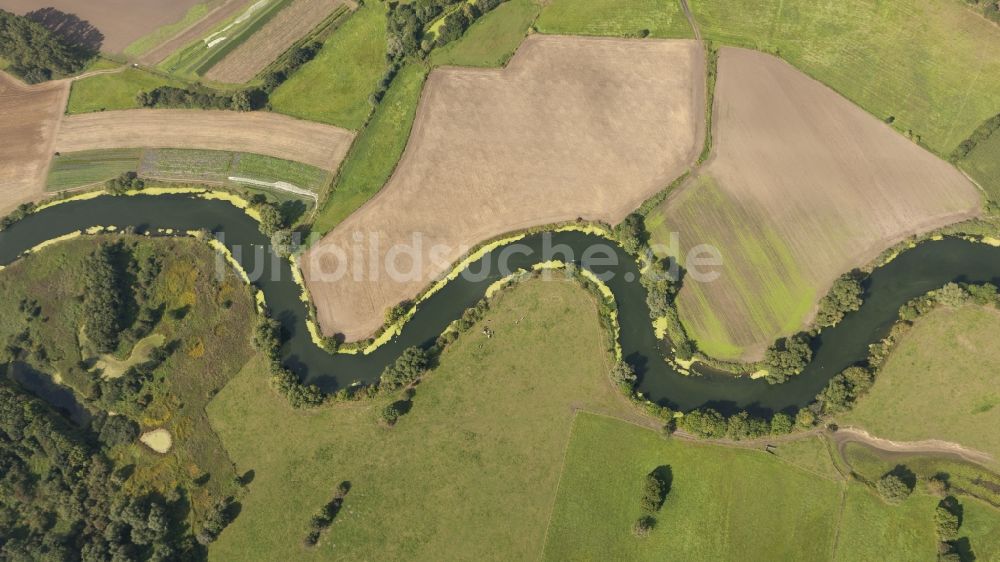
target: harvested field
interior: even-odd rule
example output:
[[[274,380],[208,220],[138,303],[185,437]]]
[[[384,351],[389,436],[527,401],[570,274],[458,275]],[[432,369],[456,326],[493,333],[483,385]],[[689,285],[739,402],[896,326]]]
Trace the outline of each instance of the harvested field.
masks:
[[[289,6],[283,9],[263,27],[212,67],[204,76],[210,80],[227,83],[244,83],[250,80],[297,41],[306,35],[336,9],[343,4],[343,0],[294,0]]]
[[[98,149],[139,147],[162,148],[192,148],[256,153],[301,162],[330,171],[336,170],[354,136],[352,132],[327,125],[303,121],[267,112],[242,113],[223,111],[182,110],[127,110],[94,113],[70,116],[64,119],[56,141],[55,151],[66,152]]]
[[[648,222],[654,233],[654,242],[666,243],[669,232],[679,231],[681,252],[699,244],[712,244],[720,250],[723,262],[720,279],[706,284],[687,279],[677,299],[683,321],[704,352],[726,358],[760,359],[766,346],[777,337],[790,334],[810,320],[818,300],[840,274],[873,260],[881,251],[910,235],[978,215],[981,205],[980,194],[961,173],[830,90],[777,58],[754,51],[725,48],[720,54],[714,124],[715,154],[699,175],[652,214]]]
[[[515,229],[582,217],[615,223],[683,172],[697,156],[702,140],[704,69],[701,45],[688,41],[657,41],[531,36],[504,70],[446,68],[433,71],[428,79],[407,148],[392,178],[377,196],[332,231],[305,256],[304,269],[325,334],[343,333],[349,340],[367,336],[383,322],[385,309],[413,296],[442,273],[473,244]],[[327,252],[334,248],[349,249],[356,232],[371,240],[377,236],[381,253],[396,244],[412,244],[415,232],[421,236],[420,271],[406,280],[378,278],[323,280],[323,274],[342,266]],[[431,253],[430,247],[440,244],[447,249]]]
[[[143,64],[152,65],[160,63],[174,52],[199,39],[223,21],[234,15],[247,4],[247,0],[225,0],[224,2],[210,11],[205,16],[168,39],[139,56],[138,61]]]
[[[0,8],[22,15],[42,7],[51,8],[86,21],[103,35],[101,50],[107,52],[122,52],[130,43],[162,26],[182,19],[190,8],[202,0],[174,0],[167,2],[160,0],[47,0],[41,3],[36,0],[0,0]]]
[[[68,82],[52,82],[29,87],[0,71],[0,136],[3,140],[0,144],[0,215],[5,215],[19,204],[39,198],[44,193],[53,140],[68,97],[69,87]]]

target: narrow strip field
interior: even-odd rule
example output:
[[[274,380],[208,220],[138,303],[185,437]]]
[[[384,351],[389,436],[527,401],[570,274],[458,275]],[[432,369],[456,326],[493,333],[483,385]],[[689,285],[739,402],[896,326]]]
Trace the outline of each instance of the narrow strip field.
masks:
[[[980,192],[952,166],[919,147],[824,86],[771,55],[726,47],[720,55],[714,114],[714,155],[698,176],[651,214],[647,221],[655,243],[668,245],[671,232],[678,232],[682,255],[695,245],[710,244],[719,250],[722,260],[719,279],[701,284],[688,277],[677,299],[683,322],[704,353],[724,358],[760,359],[766,346],[776,338],[794,333],[810,320],[816,304],[838,276],[875,258],[881,251],[908,236],[978,215],[982,209]]]
[[[281,11],[248,39],[233,50],[205,74],[206,79],[226,83],[243,83],[252,79],[293,44],[306,35],[336,9],[344,5],[344,0],[294,0],[289,6]]]
[[[680,0],[548,0],[538,20],[536,26],[541,33],[627,37],[692,38],[693,31],[681,9]]]
[[[52,82],[28,87],[5,73],[0,72],[0,154],[0,215],[4,215],[19,204],[39,198],[44,192],[48,165],[52,150],[52,143],[68,96],[69,86],[67,82]]]
[[[298,120],[267,112],[242,113],[223,111],[181,110],[128,110],[93,113],[66,117],[56,140],[56,151],[67,152],[99,149],[144,147],[163,148],[192,148],[255,153],[304,163],[329,171],[335,171],[354,137],[352,132],[326,125]]]
[[[343,333],[350,339],[366,337],[383,322],[385,309],[413,296],[475,243],[514,229],[582,217],[615,223],[684,171],[700,151],[703,117],[704,70],[700,44],[686,41],[640,41],[534,36],[528,38],[504,70],[441,69],[433,71],[427,82],[407,148],[391,180],[378,195],[329,234],[302,261],[325,334]],[[380,241],[381,253],[397,244],[412,243],[414,232],[421,236],[420,271],[404,281],[394,281],[382,274],[379,279],[341,279],[335,282],[322,282],[324,273],[339,266],[329,250],[350,247],[356,233]],[[436,243],[445,247],[432,258],[428,252]]]
[[[248,4],[248,0],[224,0],[221,4],[215,7],[202,18],[182,29],[165,41],[144,51],[138,58],[139,62],[148,65],[154,65],[159,63],[175,52],[187,45],[199,39],[213,28],[234,15]]]

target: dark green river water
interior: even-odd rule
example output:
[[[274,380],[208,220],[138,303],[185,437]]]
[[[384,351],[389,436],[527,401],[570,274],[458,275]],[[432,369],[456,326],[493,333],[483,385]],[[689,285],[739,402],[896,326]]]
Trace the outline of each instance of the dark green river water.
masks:
[[[897,317],[897,309],[907,301],[951,281],[1000,283],[1000,248],[957,239],[925,242],[875,271],[867,281],[864,306],[834,328],[825,330],[817,340],[813,361],[802,374],[779,386],[723,374],[684,376],[667,365],[652,329],[636,264],[624,251],[602,238],[577,232],[551,233],[551,246],[566,245],[579,257],[587,247],[601,244],[617,254],[617,266],[589,266],[598,275],[614,274],[606,281],[617,300],[624,358],[635,367],[640,378],[638,388],[650,400],[684,410],[710,405],[725,413],[746,409],[758,414],[795,409],[809,404],[830,378],[848,366],[865,359],[868,345],[882,338]],[[61,235],[99,225],[134,226],[140,231],[162,229],[194,230],[205,228],[219,234],[262,291],[273,314],[282,324],[288,338],[282,350],[286,365],[305,380],[331,392],[357,381],[375,382],[383,368],[408,346],[428,346],[461,313],[482,298],[487,286],[503,276],[495,265],[502,248],[487,255],[491,273],[473,282],[461,276],[425,301],[397,338],[368,355],[329,354],[312,343],[306,328],[307,311],[292,276],[289,261],[272,256],[267,239],[258,231],[256,222],[229,203],[181,195],[107,197],[64,203],[31,215],[0,234],[0,264],[10,264],[28,248]],[[543,234],[519,240],[531,253],[519,252],[509,258],[508,269],[527,268],[542,260]],[[477,262],[470,267],[476,272],[484,264]]]

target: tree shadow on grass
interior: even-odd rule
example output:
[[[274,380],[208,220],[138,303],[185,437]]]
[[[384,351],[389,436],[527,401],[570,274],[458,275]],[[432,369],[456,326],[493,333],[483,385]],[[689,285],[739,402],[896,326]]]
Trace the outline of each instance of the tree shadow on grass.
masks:
[[[99,52],[105,38],[104,34],[88,21],[74,14],[63,12],[53,7],[46,7],[29,12],[26,17],[38,23],[59,37],[67,44],[85,53],[93,55]]]

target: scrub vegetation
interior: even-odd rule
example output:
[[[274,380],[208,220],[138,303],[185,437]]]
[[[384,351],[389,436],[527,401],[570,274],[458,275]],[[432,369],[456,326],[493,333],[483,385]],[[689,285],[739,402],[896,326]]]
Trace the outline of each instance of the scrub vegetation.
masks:
[[[462,38],[432,51],[430,58],[433,65],[438,66],[444,65],[482,67],[499,67],[505,65],[529,32],[531,26],[541,9],[537,0],[507,0],[472,24]]]
[[[105,462],[103,484],[87,484],[92,492],[152,499],[160,513],[154,537],[172,536],[168,543],[177,551],[198,549],[196,540],[206,545],[220,532],[233,501],[242,493],[242,484],[206,416],[204,406],[244,364],[251,351],[245,327],[253,321],[254,305],[248,290],[236,273],[228,269],[224,278],[217,277],[215,254],[202,243],[186,239],[153,239],[116,235],[102,235],[65,241],[23,258],[0,272],[0,339],[5,343],[1,365],[41,378],[74,395],[83,410],[82,426],[69,430],[88,456],[98,451],[102,460],[91,460],[92,471]],[[100,357],[127,358],[153,336],[163,344],[146,351],[148,359],[120,373],[102,373]],[[156,453],[137,441],[140,431],[166,429],[174,444],[167,454]],[[46,448],[31,463],[48,471],[61,460]],[[118,508],[96,507],[95,519],[129,517]],[[126,521],[121,533],[143,547],[135,521]],[[70,526],[56,526],[51,536],[72,535]],[[135,504],[145,513],[152,509],[148,499]],[[52,528],[43,518],[37,522],[41,529]],[[104,534],[111,543],[118,534]]]

